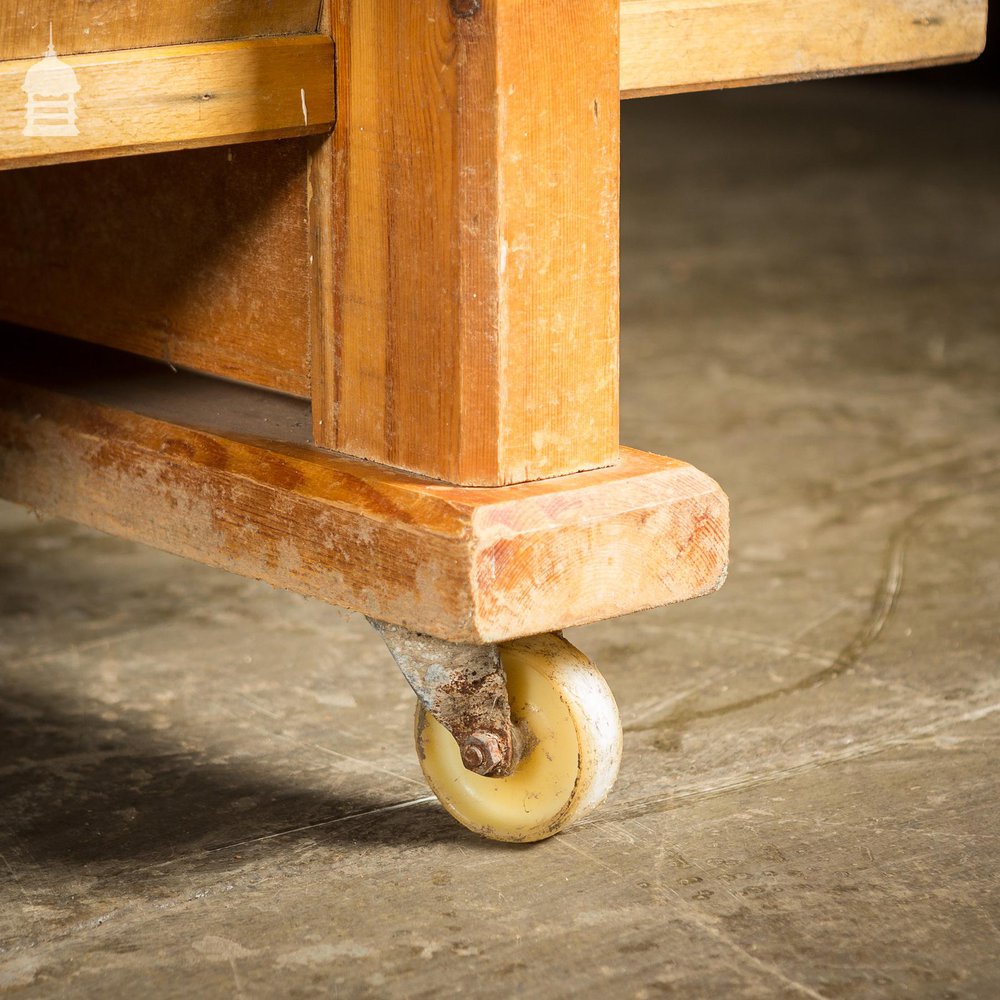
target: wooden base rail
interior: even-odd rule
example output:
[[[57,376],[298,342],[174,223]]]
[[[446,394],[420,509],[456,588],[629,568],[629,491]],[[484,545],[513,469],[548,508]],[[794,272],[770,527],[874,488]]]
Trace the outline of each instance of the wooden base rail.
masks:
[[[170,369],[124,354],[8,327],[0,330],[4,346],[0,371],[0,496],[54,514],[449,640],[484,643],[553,630],[698,596],[716,590],[726,574],[729,506],[715,481],[682,462],[625,449],[616,467],[501,488],[459,488],[310,447],[308,404],[274,393]]]

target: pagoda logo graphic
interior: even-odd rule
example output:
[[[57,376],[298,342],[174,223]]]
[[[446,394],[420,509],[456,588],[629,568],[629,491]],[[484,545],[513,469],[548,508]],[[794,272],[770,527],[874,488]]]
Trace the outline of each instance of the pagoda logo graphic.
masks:
[[[29,67],[22,88],[27,93],[26,120],[23,135],[27,137],[68,136],[80,135],[76,123],[76,95],[80,86],[73,68],[58,58],[52,42],[52,27],[50,22],[50,41],[43,58]]]

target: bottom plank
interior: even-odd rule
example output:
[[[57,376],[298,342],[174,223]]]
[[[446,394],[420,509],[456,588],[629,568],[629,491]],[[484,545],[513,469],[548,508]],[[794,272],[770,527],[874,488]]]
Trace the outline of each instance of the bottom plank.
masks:
[[[273,393],[169,369],[145,360],[35,332],[0,328],[4,346],[0,377],[0,497],[445,639],[486,643],[567,627],[706,594],[718,588],[725,577],[728,548],[728,503],[717,483],[681,461],[624,449],[616,467],[497,489],[457,487],[333,454],[310,445],[308,404]]]

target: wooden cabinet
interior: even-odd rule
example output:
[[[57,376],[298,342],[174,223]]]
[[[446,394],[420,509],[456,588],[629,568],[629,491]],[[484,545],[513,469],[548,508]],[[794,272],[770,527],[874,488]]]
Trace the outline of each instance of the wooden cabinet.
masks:
[[[760,0],[576,0],[568,4],[459,0],[286,0],[265,5],[213,2],[132,5],[0,0],[0,289],[5,389],[0,408],[0,492],[9,497],[449,639],[488,642],[678,600],[712,590],[725,576],[728,526],[725,497],[713,481],[681,463],[619,449],[617,433],[619,97],[969,59],[983,46],[986,4],[966,0]]]

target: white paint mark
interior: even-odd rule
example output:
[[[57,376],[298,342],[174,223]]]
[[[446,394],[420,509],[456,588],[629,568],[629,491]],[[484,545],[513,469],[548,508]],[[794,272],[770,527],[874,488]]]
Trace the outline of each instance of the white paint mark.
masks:
[[[50,41],[43,58],[28,68],[21,89],[28,95],[25,111],[26,123],[22,134],[26,137],[55,137],[80,135],[76,123],[76,95],[81,88],[73,68],[58,58],[52,40],[52,25],[50,21]]]
[[[304,88],[300,89],[301,104],[304,122],[304,125],[308,125],[308,114],[305,93]]]
[[[303,966],[332,961],[343,958],[362,959],[372,957],[375,953],[371,948],[350,940],[339,940],[335,943],[323,943],[306,946],[277,958],[275,964],[282,969],[291,966]]]
[[[213,935],[207,935],[191,945],[193,949],[208,959],[226,961],[230,961],[236,958],[243,958],[252,957],[257,953],[246,948],[234,940]]]

